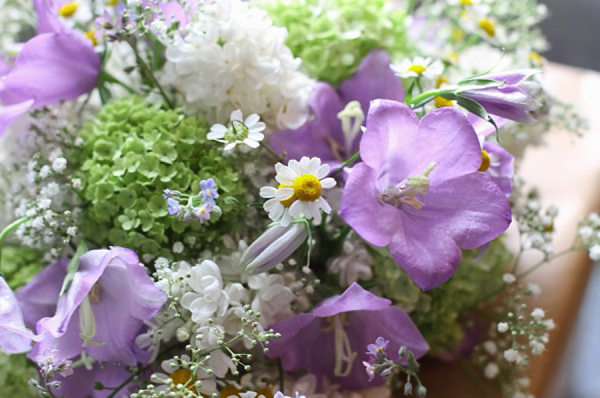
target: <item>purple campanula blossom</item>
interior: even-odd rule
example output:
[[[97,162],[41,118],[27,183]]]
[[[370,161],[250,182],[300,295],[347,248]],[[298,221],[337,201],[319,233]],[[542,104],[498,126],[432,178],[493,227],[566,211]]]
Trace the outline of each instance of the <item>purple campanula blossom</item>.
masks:
[[[401,309],[391,305],[390,301],[377,296],[365,290],[355,282],[341,295],[326,299],[309,313],[301,314],[275,324],[270,327],[283,336],[270,342],[269,357],[280,358],[286,371],[293,371],[303,369],[315,375],[322,382],[324,377],[346,389],[360,389],[374,386],[377,382],[370,383],[362,364],[369,356],[364,349],[378,337],[384,336],[388,339],[391,351],[397,352],[402,345],[412,352],[417,359],[425,354],[429,348],[426,342],[408,315]]]
[[[532,69],[507,72],[502,74],[485,75],[477,77],[480,79],[487,79],[502,82],[501,86],[469,90],[460,93],[463,96],[471,99],[482,105],[488,113],[512,120],[522,122],[531,121],[535,119],[533,115],[542,105],[535,98],[537,93],[541,91],[540,85],[530,79],[539,71]]]
[[[296,130],[283,130],[270,135],[269,139],[274,150],[279,153],[287,152],[287,158],[299,160],[303,156],[318,157],[325,163],[332,165],[338,165],[350,158],[358,149],[358,145],[360,141],[360,133],[350,142],[346,139],[338,114],[350,101],[355,100],[360,103],[362,110],[366,115],[371,100],[378,98],[391,99],[403,101],[405,96],[404,90],[401,79],[396,76],[390,68],[390,58],[384,50],[375,50],[366,56],[355,75],[341,84],[338,90],[325,83],[318,83],[311,98],[310,106],[314,114],[313,118]]]
[[[30,356],[35,359],[51,355],[57,361],[73,358],[86,351],[89,356],[100,361],[118,361],[130,366],[148,360],[150,354],[140,350],[135,344],[135,339],[144,326],[144,322],[151,320],[160,309],[166,300],[166,295],[156,286],[144,267],[139,263],[137,255],[130,250],[116,247],[109,250],[93,250],[86,253],[81,257],[79,267],[68,290],[63,296],[57,297],[56,313],[51,317],[45,317],[37,322],[37,331],[40,336],[40,341],[34,345]],[[52,275],[57,279],[41,281],[46,284],[62,285],[65,274],[57,273]],[[39,275],[32,283],[40,286]],[[58,263],[50,267],[62,267]]]
[[[29,351],[32,345],[33,333],[25,327],[23,316],[18,302],[13,292],[4,279],[0,275],[0,350],[10,354],[23,353]]]
[[[422,289],[431,289],[447,281],[454,273],[461,259],[461,249],[475,249],[498,237],[511,223],[511,209],[506,197],[490,177],[478,171],[482,163],[482,150],[475,131],[464,115],[454,108],[442,108],[428,114],[421,120],[405,105],[394,101],[377,100],[372,103],[367,119],[367,127],[360,144],[362,162],[352,168],[343,196],[340,215],[361,237],[374,246],[388,248],[393,258]]]
[[[21,51],[9,67],[0,67],[0,101],[3,105],[0,109],[0,135],[13,122],[30,110],[58,103],[63,100],[72,100],[94,89],[100,70],[100,58],[95,52],[90,42],[81,34],[70,29],[60,22],[52,12],[54,4],[49,0],[35,0],[34,4],[38,15],[38,35],[26,42]]]
[[[209,179],[201,181],[202,196],[205,202],[212,204],[210,205],[215,205],[215,200],[219,197],[217,184],[215,182],[213,178],[209,178]]]
[[[111,363],[95,363],[92,368],[88,370],[85,366],[81,366],[74,368],[71,375],[64,377],[60,376],[55,379],[61,383],[60,388],[52,388],[53,393],[58,397],[79,398],[106,398],[113,392],[112,388],[118,386],[130,377],[131,373],[124,366]],[[124,398],[129,397],[132,392],[131,387],[140,387],[137,383],[132,382],[129,387],[121,390],[116,396],[116,398]],[[108,389],[98,390],[94,388],[95,383],[101,383]]]

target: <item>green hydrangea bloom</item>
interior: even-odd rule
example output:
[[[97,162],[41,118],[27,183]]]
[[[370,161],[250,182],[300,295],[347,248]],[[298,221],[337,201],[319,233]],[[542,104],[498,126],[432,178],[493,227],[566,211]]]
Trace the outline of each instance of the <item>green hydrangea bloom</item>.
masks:
[[[204,249],[214,250],[219,244],[221,235],[235,233],[245,210],[245,191],[241,173],[236,170],[232,162],[235,157],[223,157],[222,146],[206,139],[207,124],[197,118],[186,117],[179,111],[165,110],[149,105],[138,97],[120,100],[107,104],[94,121],[86,125],[81,133],[84,142],[83,147],[73,152],[71,161],[80,167],[76,175],[83,182],[80,195],[84,201],[84,219],[82,229],[86,239],[100,246],[117,245],[132,249],[141,255],[173,257],[171,249],[175,242],[186,243],[181,257],[191,258]],[[202,224],[197,221],[184,221],[169,215],[163,192],[166,188],[194,195],[200,192],[200,181],[212,177],[218,185],[220,196],[217,202],[223,214],[215,223]],[[195,242],[190,243],[190,235]]]
[[[490,293],[500,288],[503,284],[502,276],[512,256],[499,239],[489,244],[483,255],[478,251],[463,251],[463,258],[457,272],[446,284],[426,292],[421,291],[387,253],[376,252],[373,281],[376,281],[376,287],[382,294],[407,310],[423,335],[430,345],[433,354],[453,349],[462,341],[464,334],[464,316],[478,308],[480,304],[491,300]]]
[[[0,351],[0,391],[3,397],[33,398],[39,396],[38,392],[29,386],[28,381],[33,378],[37,379],[37,372],[32,362],[28,361],[25,354],[19,355],[9,355]]]
[[[2,254],[0,268],[4,277],[11,289],[16,290],[23,286],[36,276],[40,272],[44,269],[46,263],[43,258],[43,254],[37,250],[25,247],[19,247],[7,246],[2,248]]]
[[[262,3],[272,18],[275,25],[286,27],[288,31],[287,45],[295,56],[302,59],[305,72],[312,77],[336,86],[353,74],[364,57],[373,49],[382,48],[388,51],[392,57],[407,53],[409,45],[405,30],[405,13],[391,8],[389,0],[371,0],[367,1],[345,0],[298,0],[294,1],[276,0]]]

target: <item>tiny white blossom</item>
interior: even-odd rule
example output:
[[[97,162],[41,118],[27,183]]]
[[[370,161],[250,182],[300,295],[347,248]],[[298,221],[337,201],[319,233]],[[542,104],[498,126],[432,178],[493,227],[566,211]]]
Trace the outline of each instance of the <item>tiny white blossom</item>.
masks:
[[[280,163],[274,165],[277,172],[275,179],[280,184],[278,188],[270,186],[260,188],[260,196],[267,199],[263,207],[273,221],[281,221],[281,225],[285,226],[289,225],[293,218],[303,216],[307,219],[313,219],[318,222],[321,218],[321,210],[328,214],[331,212],[331,207],[322,195],[323,189],[331,189],[337,184],[333,178],[327,176],[330,170],[329,164],[321,164],[321,160],[317,157],[310,158],[302,157],[300,161],[292,160],[286,166]]]
[[[518,351],[512,348],[505,350],[503,354],[504,358],[507,362],[514,363],[519,361],[521,357]]]
[[[39,177],[43,179],[47,178],[50,174],[51,171],[49,166],[46,165],[42,166],[42,167],[39,172]]]
[[[52,163],[52,170],[58,173],[61,173],[65,171],[67,164],[67,160],[63,157],[57,157]]]
[[[77,235],[78,229],[76,226],[70,226],[72,227],[68,227],[66,231],[67,235],[72,236],[70,237],[75,237]]]
[[[499,368],[497,364],[493,363],[488,363],[484,369],[484,374],[486,378],[490,379],[494,379],[499,373]]]
[[[507,322],[499,322],[497,326],[497,330],[501,333],[504,333],[508,331],[509,330],[509,326]]]
[[[578,232],[580,237],[584,240],[586,240],[586,241],[593,235],[594,231],[590,226],[585,226],[581,228],[580,228]]]
[[[236,110],[230,114],[230,123],[226,126],[222,124],[214,124],[211,128],[207,136],[208,139],[220,142],[226,144],[223,150],[228,151],[233,149],[237,146],[243,144],[253,149],[258,147],[260,142],[265,138],[263,132],[266,127],[265,123],[261,122],[258,114],[251,114],[244,121],[242,111]]]
[[[511,273],[507,273],[503,275],[503,281],[507,284],[511,284],[515,282],[516,281],[516,277],[512,274]]]
[[[534,283],[529,283],[528,286],[528,291],[534,296],[538,296],[540,293],[541,295],[541,289],[539,285]]]
[[[52,200],[48,198],[43,198],[38,201],[38,206],[39,208],[44,210],[49,209],[52,204]]]
[[[497,352],[497,346],[495,342],[491,341],[485,341],[483,345],[484,349],[491,355],[495,355]]]
[[[74,178],[71,183],[72,183],[72,187],[77,190],[81,188],[82,184],[82,183],[81,179],[77,178]]]
[[[533,340],[531,341],[530,342],[530,346],[533,354],[536,355],[541,355],[545,349],[545,344],[537,340]]]
[[[184,249],[184,246],[182,242],[175,242],[173,245],[172,249],[175,254],[179,254],[183,253]]]
[[[444,69],[443,63],[439,60],[432,60],[428,58],[420,57],[416,57],[413,59],[406,59],[398,63],[392,64],[391,67],[395,74],[402,78],[417,78],[422,76],[428,79],[433,79],[441,75]]]
[[[600,259],[600,245],[596,244],[596,245],[591,246],[589,252],[590,259],[594,261],[599,261]]]
[[[556,325],[553,319],[546,319],[544,322],[544,326],[545,326],[547,330],[552,330],[556,328]]]
[[[531,314],[533,318],[537,321],[541,321],[545,316],[545,312],[543,309],[539,308],[535,308],[532,312]]]

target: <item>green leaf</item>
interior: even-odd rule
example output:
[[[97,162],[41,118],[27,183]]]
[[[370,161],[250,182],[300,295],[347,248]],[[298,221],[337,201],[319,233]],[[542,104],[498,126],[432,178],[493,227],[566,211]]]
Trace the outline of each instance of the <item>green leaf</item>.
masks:
[[[457,101],[458,105],[464,108],[470,112],[489,122],[494,125],[497,131],[498,128],[495,122],[487,112],[484,107],[477,102],[469,98],[461,96],[457,96]]]
[[[157,156],[153,154],[149,154],[143,158],[140,163],[140,168],[139,166],[138,172],[149,179],[153,179],[158,176],[159,160]]]
[[[69,262],[67,266],[67,273],[64,280],[60,291],[59,296],[62,296],[68,289],[79,267],[80,261],[81,256],[87,252],[88,248],[86,243],[83,239],[79,243],[75,253],[73,257]]]

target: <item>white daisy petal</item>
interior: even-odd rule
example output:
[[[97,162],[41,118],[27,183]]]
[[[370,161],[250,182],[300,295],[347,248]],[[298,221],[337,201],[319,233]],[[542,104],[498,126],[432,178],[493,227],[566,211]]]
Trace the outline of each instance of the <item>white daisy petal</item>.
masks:
[[[327,164],[322,164],[318,169],[316,175],[316,177],[320,180],[324,178],[329,174],[330,170],[330,166]]]
[[[321,166],[321,161],[318,157],[314,157],[310,159],[309,166],[307,171],[308,173],[316,176],[319,169],[320,164]]]
[[[243,122],[243,115],[240,109],[233,111],[230,116],[230,120],[233,121]]]
[[[327,201],[322,197],[321,196],[318,200],[320,208],[321,209],[326,213],[329,214],[331,211],[331,207]]]
[[[244,124],[248,127],[253,126],[257,123],[259,122],[260,118],[258,115],[259,114],[251,114],[245,119]]]
[[[336,184],[336,183],[335,179],[329,177],[322,180],[321,181],[322,188],[327,189],[333,188]]]
[[[262,122],[260,122],[250,127],[247,128],[249,128],[249,132],[261,132],[266,129],[266,124]]]
[[[263,140],[264,138],[264,134],[260,133],[251,132],[248,134],[248,138],[250,138],[250,139],[258,142]]]
[[[292,221],[292,217],[290,215],[289,209],[286,208],[284,211],[280,221],[281,225],[284,227],[288,226],[291,222]]]
[[[295,218],[300,216],[302,215],[303,205],[304,202],[298,200],[293,203],[289,209],[289,213],[291,217]]]
[[[274,206],[269,214],[269,218],[275,221],[280,219],[285,213],[286,208],[279,202]]]
[[[303,174],[308,172],[310,164],[310,158],[303,156],[300,160],[300,166],[302,170]]]
[[[260,190],[259,195],[263,198],[274,198],[277,192],[277,188],[270,186],[263,186],[265,187],[261,187]]]
[[[292,188],[278,188],[276,194],[275,193],[275,198],[280,201],[283,201],[291,198],[294,194],[294,189]]]
[[[243,142],[248,146],[252,148],[256,148],[259,147],[260,144],[256,141],[253,140],[249,138],[245,138]]]
[[[294,181],[298,176],[290,167],[284,166],[279,169],[279,170],[275,178],[280,184],[291,185],[293,185]]]
[[[216,132],[225,134],[228,130],[226,126],[222,124],[215,124],[211,126],[210,131],[212,132]]]
[[[295,173],[295,178],[303,174],[300,164],[298,161],[293,159],[288,163],[288,167]]]

